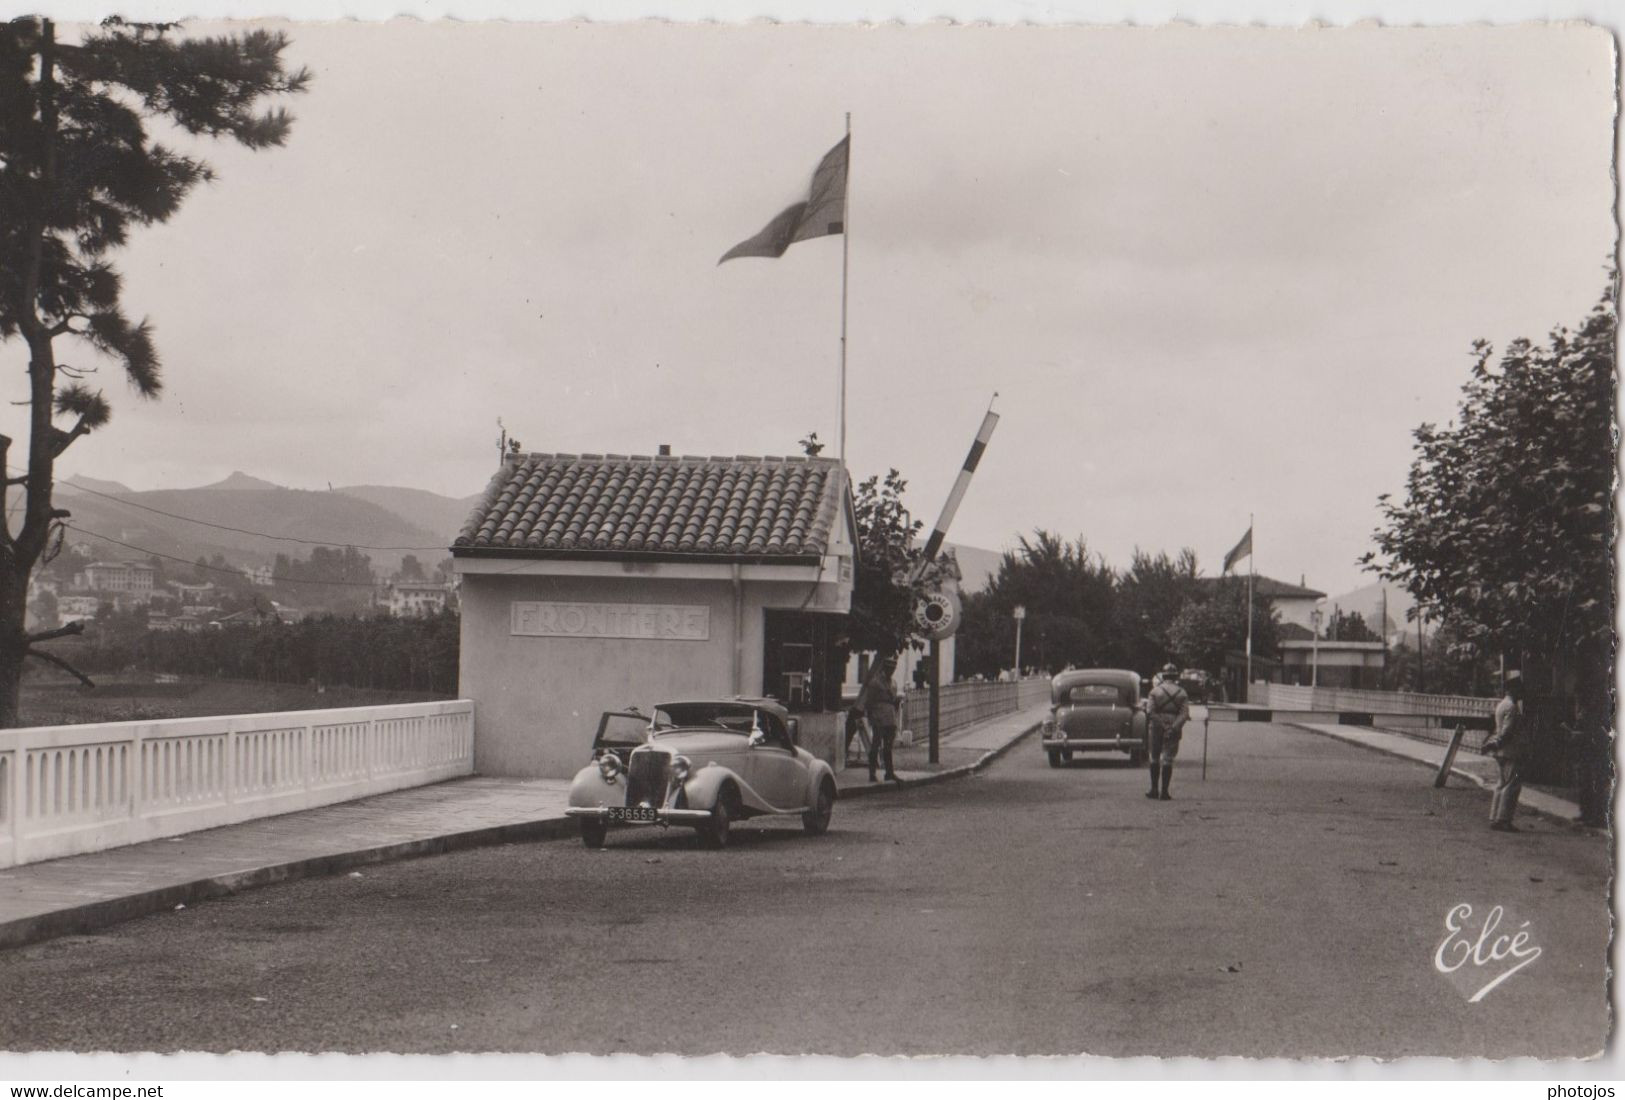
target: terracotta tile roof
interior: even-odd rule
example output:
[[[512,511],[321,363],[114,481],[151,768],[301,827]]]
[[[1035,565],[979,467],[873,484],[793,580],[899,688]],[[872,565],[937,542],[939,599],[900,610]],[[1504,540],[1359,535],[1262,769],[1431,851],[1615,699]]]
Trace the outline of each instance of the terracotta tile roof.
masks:
[[[1258,575],[1254,577],[1255,592],[1258,596],[1283,599],[1294,598],[1324,598],[1326,593],[1310,588],[1281,581],[1262,575]],[[1246,583],[1247,575],[1243,573],[1222,577],[1199,578],[1199,583],[1213,588],[1223,584]]]
[[[495,475],[453,545],[454,554],[487,551],[529,552],[539,556],[613,554],[752,559],[823,556],[847,498],[846,478],[836,460],[798,457],[528,454],[512,456]]]

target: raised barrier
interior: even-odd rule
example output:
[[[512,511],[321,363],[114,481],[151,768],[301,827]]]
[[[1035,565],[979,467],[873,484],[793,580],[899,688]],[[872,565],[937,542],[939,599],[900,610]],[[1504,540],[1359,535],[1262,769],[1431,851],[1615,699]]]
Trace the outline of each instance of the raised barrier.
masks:
[[[473,703],[460,700],[372,707],[0,730],[0,868],[94,851],[320,806],[473,773]]]

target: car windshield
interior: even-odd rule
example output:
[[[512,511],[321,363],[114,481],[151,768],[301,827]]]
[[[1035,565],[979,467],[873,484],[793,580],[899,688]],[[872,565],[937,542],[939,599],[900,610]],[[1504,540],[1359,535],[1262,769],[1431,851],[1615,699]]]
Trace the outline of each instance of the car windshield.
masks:
[[[595,747],[622,748],[630,748],[643,744],[647,738],[649,730],[649,719],[645,716],[633,714],[614,713],[603,716],[601,729],[595,742]]]
[[[766,731],[770,715],[758,718],[756,710],[748,705],[725,703],[684,703],[662,705],[655,710],[655,723],[662,727],[681,727],[714,726],[747,736],[757,723]]]
[[[1128,701],[1123,691],[1115,685],[1107,684],[1084,684],[1071,687],[1068,699],[1072,705],[1127,705]]]

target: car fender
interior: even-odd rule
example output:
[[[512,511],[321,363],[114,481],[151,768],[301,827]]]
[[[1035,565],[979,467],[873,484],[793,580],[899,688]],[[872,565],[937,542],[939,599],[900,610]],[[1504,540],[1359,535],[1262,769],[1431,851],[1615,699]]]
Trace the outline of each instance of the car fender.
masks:
[[[738,774],[731,769],[717,764],[710,764],[698,768],[685,783],[683,789],[688,809],[709,809],[715,806],[721,790],[725,784],[732,783],[739,792],[742,801],[748,801],[749,787]]]
[[[816,805],[817,795],[821,784],[827,780],[836,793],[834,797],[839,798],[839,786],[835,779],[833,770],[828,763],[816,757],[808,768],[808,778],[805,796],[805,805],[810,808]]]
[[[1141,709],[1137,709],[1132,719],[1131,728],[1131,738],[1145,744],[1148,738],[1148,717],[1145,711]]]
[[[572,780],[568,795],[567,806],[574,807],[625,806],[627,789],[624,774],[617,777],[614,783],[607,782],[603,777],[596,762],[580,770]]]

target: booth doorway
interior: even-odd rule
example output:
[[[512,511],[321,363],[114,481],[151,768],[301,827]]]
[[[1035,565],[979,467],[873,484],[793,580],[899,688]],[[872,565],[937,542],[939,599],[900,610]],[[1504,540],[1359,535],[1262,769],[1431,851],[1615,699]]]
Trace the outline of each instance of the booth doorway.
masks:
[[[841,690],[847,654],[844,647],[844,615],[768,609],[764,611],[763,694],[776,698],[793,712],[819,712],[840,710]]]

